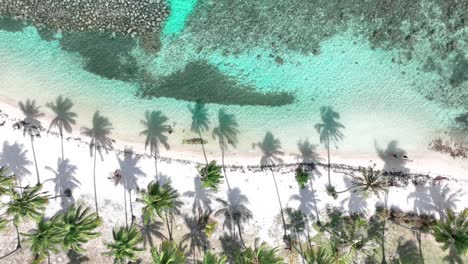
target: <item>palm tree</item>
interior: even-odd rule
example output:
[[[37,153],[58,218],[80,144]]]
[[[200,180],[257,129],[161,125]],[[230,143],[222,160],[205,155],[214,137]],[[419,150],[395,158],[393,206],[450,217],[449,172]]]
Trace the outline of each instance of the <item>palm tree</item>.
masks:
[[[49,131],[53,127],[57,127],[59,130],[61,141],[61,146],[62,160],[64,160],[63,132],[64,129],[67,133],[72,133],[72,126],[76,123],[75,119],[77,114],[71,111],[73,105],[72,101],[68,98],[64,98],[60,96],[56,98],[55,102],[50,102],[45,105],[52,110],[55,115],[54,119],[50,122]]]
[[[336,197],[336,194],[343,193],[353,189],[354,192],[361,192],[365,198],[370,194],[373,194],[379,197],[381,192],[388,192],[388,183],[387,179],[383,174],[383,172],[379,170],[375,170],[374,167],[370,167],[366,168],[359,168],[363,177],[356,177],[352,179],[352,186],[342,191],[331,190],[332,196]]]
[[[146,128],[139,134],[146,136],[145,149],[149,146],[151,155],[154,155],[155,160],[155,164],[156,180],[158,180],[158,171],[157,160],[159,156],[159,147],[161,143],[168,151],[170,147],[167,141],[168,137],[163,133],[167,133],[170,129],[170,126],[165,124],[169,119],[159,111],[151,111],[153,112],[145,111],[145,120],[141,120],[141,124]]]
[[[218,257],[218,256],[214,254],[209,251],[206,251],[204,255],[202,261],[198,261],[197,264],[226,264],[227,262],[227,257],[222,255]]]
[[[7,167],[0,167],[0,196],[2,196],[6,194],[9,194],[11,189],[12,189],[15,187],[15,183],[16,177],[13,175],[8,176],[9,171]]]
[[[65,249],[75,251],[73,252],[81,253],[85,251],[82,246],[83,243],[86,243],[90,240],[99,237],[101,233],[96,232],[96,228],[98,228],[102,223],[95,213],[90,213],[90,208],[81,206],[72,205],[64,212],[56,216],[57,225],[63,232],[63,238],[62,242]]]
[[[205,166],[200,168],[199,171],[201,178],[202,185],[200,186],[203,188],[209,188],[217,192],[218,186],[223,178],[221,174],[221,166],[217,166],[216,161],[211,161],[210,163]]]
[[[166,183],[162,185],[158,182],[152,181],[147,185],[147,190],[143,190],[140,194],[140,198],[136,200],[144,205],[142,210],[144,222],[146,224],[155,221],[157,216],[164,220],[168,229],[169,239],[171,241],[173,240],[172,235],[172,228],[173,216],[171,212],[176,205],[177,207],[177,202],[179,195],[175,189],[173,189],[170,183]]]
[[[25,103],[19,101],[19,106],[25,117],[23,121],[25,124],[23,128],[24,135],[28,134],[30,137],[32,150],[33,154],[34,162],[36,168],[37,184],[40,184],[40,179],[37,161],[34,146],[34,137],[38,135],[41,127],[41,122],[37,119],[45,115],[40,112],[40,107],[36,105],[36,101],[34,100],[27,99]]]
[[[309,264],[332,264],[336,262],[333,258],[333,256],[328,253],[324,248],[318,246],[316,247],[308,248],[304,254],[306,262]]]
[[[192,115],[191,131],[198,134],[200,139],[204,156],[206,164],[208,165],[208,161],[204,145],[204,141],[202,137],[202,132],[208,131],[210,124],[208,110],[205,106],[201,101],[197,101],[193,107],[188,107]]]
[[[262,142],[259,142],[255,145],[260,148],[263,154],[260,162],[262,169],[266,167],[270,168],[270,169],[275,186],[277,196],[279,204],[283,227],[284,233],[282,238],[286,238],[286,226],[282,204],[278,189],[276,178],[272,167],[279,163],[282,163],[282,159],[279,156],[284,154],[281,150],[281,144],[279,140],[275,138],[271,132],[267,132]]]
[[[337,121],[340,117],[339,113],[335,112],[332,107],[328,106],[326,107],[321,107],[320,110],[321,118],[323,123],[316,123],[315,127],[317,131],[320,135],[320,142],[325,146],[327,150],[328,164],[328,185],[331,185],[330,172],[330,143],[335,143],[335,146],[339,140],[343,139],[344,135],[340,130],[345,126]]]
[[[137,253],[144,250],[138,246],[143,240],[141,233],[133,226],[129,228],[123,227],[114,228],[112,232],[114,241],[110,243],[105,244],[110,251],[105,254],[114,258],[114,263],[119,263],[123,264],[129,261],[135,261],[137,257]]]
[[[309,174],[304,170],[303,166],[299,166],[298,168],[297,166],[295,173],[295,177],[296,181],[301,189],[303,189],[307,186],[306,185],[310,178]]]
[[[21,248],[20,238],[20,234],[18,230],[18,227],[22,219],[34,219],[38,218],[45,209],[48,202],[48,197],[45,192],[41,192],[42,185],[37,185],[33,187],[26,186],[21,193],[11,189],[10,194],[11,200],[7,203],[7,207],[6,214],[13,217],[13,223],[15,227],[17,235],[17,248]]]
[[[127,204],[126,194],[128,191],[130,208],[131,218],[131,223],[133,226],[134,218],[132,200],[132,190],[137,189],[138,187],[138,181],[137,177],[146,175],[145,174],[138,165],[139,159],[137,155],[134,155],[132,150],[124,152],[124,159],[117,157],[120,169],[119,173],[120,177],[118,182],[114,182],[117,184],[122,183],[124,191],[125,213],[125,219],[127,224],[127,214],[126,212]]]
[[[262,243],[259,247],[258,243],[258,239],[255,240],[254,248],[250,247],[243,251],[236,261],[235,263],[242,264],[258,263],[259,264],[281,264],[285,262],[281,257],[277,255],[279,250],[276,248],[270,248],[266,243]]]
[[[438,221],[433,228],[433,234],[437,242],[442,244],[441,248],[445,251],[447,250],[449,251],[448,255],[444,257],[444,261],[455,264],[462,264],[463,262],[461,256],[465,255],[468,251],[468,209],[465,209],[457,215],[450,209],[446,209],[446,220]]]
[[[153,264],[186,264],[186,258],[185,253],[182,248],[178,246],[175,242],[171,241],[163,241],[158,248],[152,248],[151,253],[153,261]]]
[[[97,196],[96,177],[96,155],[98,150],[102,160],[103,159],[101,149],[104,148],[106,152],[108,148],[112,147],[112,141],[109,137],[113,128],[108,118],[100,115],[99,111],[96,111],[93,116],[92,124],[92,128],[81,127],[81,135],[87,136],[91,138],[90,144],[90,148],[91,154],[94,158],[93,167],[93,178],[95,202],[95,208],[97,216],[99,217],[98,200]]]
[[[288,217],[288,219],[287,228],[292,231],[292,235],[288,236],[289,241],[291,246],[292,247],[297,251],[298,251],[300,255],[303,259],[303,264],[304,262],[304,251],[302,246],[301,235],[305,230],[306,228],[306,222],[307,220],[305,215],[301,210],[297,210],[288,207],[285,211]],[[299,250],[296,246],[296,242],[299,246]]]
[[[63,230],[57,227],[54,220],[46,220],[43,215],[37,222],[37,226],[35,230],[31,233],[26,235],[30,237],[31,243],[31,250],[34,255],[34,263],[40,264],[46,256],[49,264],[50,262],[50,253],[59,253],[58,245],[62,242],[63,236]]]
[[[213,129],[212,135],[214,139],[218,138],[220,148],[222,156],[222,165],[224,174],[226,178],[226,182],[230,190],[230,186],[226,175],[225,168],[225,153],[228,149],[230,145],[236,147],[238,140],[237,136],[240,132],[238,127],[239,127],[238,123],[234,115],[235,114],[227,114],[224,109],[220,109],[218,113],[218,127]]]

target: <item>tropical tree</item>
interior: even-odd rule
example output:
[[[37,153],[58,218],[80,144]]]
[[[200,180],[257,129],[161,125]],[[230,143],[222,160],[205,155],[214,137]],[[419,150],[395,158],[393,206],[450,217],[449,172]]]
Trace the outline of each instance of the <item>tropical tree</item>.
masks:
[[[306,186],[307,182],[308,182],[310,177],[308,173],[304,170],[303,166],[298,166],[296,169],[295,173],[295,177],[296,181],[301,189],[304,189]]]
[[[107,149],[112,147],[112,141],[109,137],[113,128],[108,118],[100,115],[99,111],[96,111],[93,116],[92,124],[92,128],[82,127],[81,130],[81,135],[87,136],[91,138],[90,144],[90,154],[94,157],[93,166],[93,182],[94,188],[95,208],[97,216],[99,216],[98,202],[96,182],[96,156],[98,151],[101,156],[103,160],[102,152],[101,152],[103,148],[107,153]]]
[[[218,126],[213,129],[212,135],[214,139],[218,139],[221,151],[222,157],[222,165],[224,174],[226,178],[226,182],[230,190],[229,182],[228,182],[225,170],[225,153],[228,149],[230,145],[236,147],[238,141],[237,136],[240,132],[238,127],[239,127],[238,123],[234,115],[235,114],[230,114],[226,113],[224,109],[220,109],[218,113]]]
[[[114,263],[119,263],[123,264],[129,261],[136,261],[138,252],[143,251],[143,249],[137,246],[143,241],[142,236],[138,229],[135,228],[135,226],[128,228],[124,227],[120,227],[114,228],[112,232],[113,236],[113,242],[107,243],[105,245],[110,251],[104,254],[114,258]]]
[[[202,132],[206,132],[209,128],[210,124],[208,110],[205,106],[201,101],[197,101],[193,107],[188,107],[192,115],[191,131],[198,134],[199,136],[203,152],[206,164],[208,165],[208,161],[204,145],[204,141],[202,137]]]
[[[23,131],[24,135],[28,134],[30,137],[31,145],[33,154],[34,162],[36,170],[37,182],[38,186],[40,183],[40,179],[37,161],[35,152],[34,143],[34,137],[40,133],[41,123],[38,119],[44,115],[40,110],[40,106],[36,105],[36,101],[34,100],[27,99],[24,103],[20,101],[19,106],[25,117],[23,121],[24,122]]]
[[[279,193],[276,178],[273,169],[274,166],[279,163],[282,163],[282,159],[279,156],[284,154],[281,150],[281,144],[279,140],[275,138],[271,132],[267,132],[262,142],[258,142],[256,145],[261,149],[262,153],[260,164],[262,169],[266,167],[270,169],[271,173],[274,183],[279,204],[283,228],[284,232],[283,237],[286,238],[286,224],[282,205],[281,200]]]
[[[327,190],[335,199],[337,196],[337,194],[346,192],[352,190],[355,192],[360,192],[365,198],[371,194],[375,194],[379,198],[381,193],[388,191],[388,179],[384,176],[383,172],[379,170],[375,170],[374,167],[369,167],[367,168],[360,168],[361,173],[361,177],[353,177],[352,182],[352,186],[342,191],[336,191],[332,185],[327,186]]]
[[[61,213],[55,217],[58,228],[63,231],[63,239],[62,241],[64,249],[74,251],[78,253],[81,253],[85,251],[82,246],[83,243],[86,243],[90,240],[98,237],[101,235],[96,230],[102,223],[95,213],[90,213],[90,208],[81,206],[71,205],[65,212]]]
[[[48,259],[48,263],[50,263],[50,253],[58,253],[59,249],[58,248],[63,238],[63,230],[57,227],[57,226],[53,219],[51,220],[46,220],[43,215],[39,220],[38,218],[36,229],[34,229],[32,233],[26,234],[30,239],[31,245],[31,250],[34,255],[34,259],[33,263],[40,263],[46,258]]]
[[[448,250],[448,255],[444,257],[444,261],[455,264],[462,264],[463,262],[461,256],[468,254],[468,209],[465,209],[457,215],[453,210],[449,209],[446,210],[446,220],[438,221],[433,228],[433,234],[437,242],[442,244],[441,248],[445,251]]]
[[[328,185],[331,185],[330,172],[330,143],[335,143],[335,146],[339,140],[343,139],[344,135],[341,131],[345,126],[338,122],[338,120],[340,117],[339,113],[335,112],[332,107],[329,106],[325,107],[321,107],[320,112],[322,123],[316,123],[315,127],[317,131],[320,135],[320,142],[324,145],[327,150],[328,164],[327,169],[328,167]]]
[[[10,190],[14,188],[15,187],[15,183],[16,177],[13,175],[8,175],[9,171],[7,167],[0,167],[0,196],[2,196],[6,194],[9,194]]]
[[[206,251],[203,257],[203,260],[197,262],[197,264],[226,264],[227,262],[227,257],[225,256],[217,256],[217,255],[210,252],[210,251]]]
[[[17,248],[21,248],[20,235],[18,228],[22,220],[27,219],[35,219],[39,217],[45,209],[48,202],[48,197],[45,192],[41,192],[42,185],[37,185],[33,187],[26,186],[23,190],[21,194],[15,190],[10,190],[10,196],[11,200],[6,204],[6,214],[13,217],[13,224],[15,227],[17,235]]]
[[[173,216],[171,212],[176,205],[179,195],[175,189],[173,189],[170,183],[166,183],[162,185],[157,181],[153,181],[148,184],[147,189],[140,192],[140,197],[136,200],[144,205],[142,209],[144,223],[147,224],[155,221],[157,217],[164,219],[167,227],[170,241],[174,240],[173,239],[172,234],[172,230]]]
[[[72,126],[76,123],[75,119],[78,115],[70,110],[74,106],[70,99],[65,97],[60,96],[56,98],[55,102],[50,102],[45,105],[51,109],[55,116],[50,123],[49,130],[53,127],[58,127],[61,140],[61,148],[62,160],[64,160],[64,155],[63,134],[64,130],[69,133],[73,132],[72,131]]]
[[[332,255],[327,252],[326,249],[319,246],[315,247],[312,247],[307,249],[304,254],[305,258],[305,261],[309,264],[332,264],[336,263]]]
[[[167,240],[162,242],[158,248],[152,248],[151,253],[153,264],[186,264],[186,258],[185,253],[182,248],[172,241],[167,241]]]
[[[150,150],[150,154],[154,156],[155,160],[155,164],[156,180],[158,180],[158,171],[157,160],[159,156],[160,151],[159,150],[161,144],[168,150],[170,147],[168,143],[168,137],[164,134],[170,132],[170,126],[165,124],[169,119],[159,111],[151,111],[153,112],[145,111],[145,120],[141,120],[141,124],[144,126],[144,130],[140,134],[146,136],[145,145],[145,150],[149,145]]]
[[[222,174],[221,173],[221,166],[217,166],[216,161],[211,161],[210,163],[205,166],[200,168],[199,171],[201,178],[202,185],[200,186],[203,188],[209,188],[215,191],[217,191],[218,187],[221,182],[223,178]]]
[[[289,230],[291,230],[291,235],[287,237],[289,238],[291,247],[298,251],[300,255],[304,258],[304,251],[302,246],[301,235],[305,230],[306,228],[306,222],[307,220],[305,214],[300,210],[296,210],[292,208],[286,208],[286,212],[288,220],[287,225],[286,225]],[[296,244],[298,244],[299,248],[296,247]]]
[[[235,264],[249,264],[253,263],[264,264],[283,264],[284,260],[278,255],[278,248],[271,248],[265,243],[258,245],[258,239],[256,239],[254,244],[254,248],[250,247],[244,250],[241,254],[236,260]]]

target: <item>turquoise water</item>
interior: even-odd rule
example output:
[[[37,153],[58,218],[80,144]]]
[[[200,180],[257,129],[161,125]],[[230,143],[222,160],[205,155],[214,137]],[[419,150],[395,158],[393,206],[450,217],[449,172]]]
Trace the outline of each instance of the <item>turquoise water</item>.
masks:
[[[323,41],[318,54],[308,54],[285,47],[250,47],[234,52],[226,52],[221,46],[217,49],[199,49],[199,37],[185,27],[189,19],[198,19],[192,15],[197,1],[171,1],[172,12],[161,37],[161,48],[156,54],[149,54],[136,44],[129,53],[119,54],[117,62],[123,65],[131,58],[137,66],[153,78],[158,98],[143,99],[135,95],[143,83],[130,79],[112,80],[86,70],[89,60],[78,53],[63,50],[59,39],[48,41],[42,39],[33,26],[17,32],[0,31],[0,96],[13,102],[33,96],[42,105],[60,94],[70,97],[75,101],[79,125],[88,125],[93,112],[99,110],[110,118],[115,128],[114,138],[141,141],[139,122],[146,110],[161,110],[176,124],[174,133],[170,138],[170,143],[175,150],[198,150],[197,146],[181,145],[182,139],[196,137],[189,131],[191,118],[187,107],[194,99],[190,89],[203,89],[196,92],[212,98],[214,103],[208,104],[213,128],[216,124],[217,111],[221,108],[236,115],[240,125],[239,147],[231,152],[238,154],[257,154],[251,144],[261,140],[266,131],[270,131],[281,140],[284,149],[291,153],[297,152],[296,144],[299,139],[309,138],[312,143],[320,144],[314,125],[320,121],[319,110],[322,106],[332,106],[341,116],[341,121],[345,126],[343,141],[338,145],[341,153],[375,153],[375,140],[383,145],[390,140],[398,140],[401,146],[409,151],[424,152],[432,139],[445,133],[456,116],[466,110],[459,107],[453,107],[428,98],[417,88],[436,89],[438,76],[432,72],[421,71],[421,65],[418,61],[401,64],[392,62],[397,55],[396,51],[374,48],[367,39],[356,35],[350,28]],[[186,65],[205,65],[215,71],[216,78],[200,76],[204,74],[193,69],[188,73]],[[268,104],[272,94],[289,94],[293,100],[277,104]],[[207,134],[209,152],[218,153],[218,145]],[[161,84],[169,77],[179,81],[163,90]],[[228,94],[234,98],[229,102],[221,100]],[[202,83],[193,87],[194,79]]]
[[[171,13],[167,21],[163,30],[163,35],[172,35],[172,34],[176,35],[184,29],[186,21],[188,17],[191,13],[195,6],[198,0],[169,0],[168,2],[170,7]]]

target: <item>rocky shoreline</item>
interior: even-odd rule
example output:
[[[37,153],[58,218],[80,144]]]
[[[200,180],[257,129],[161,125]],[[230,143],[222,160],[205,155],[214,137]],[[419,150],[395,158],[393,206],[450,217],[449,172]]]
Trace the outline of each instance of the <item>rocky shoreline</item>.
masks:
[[[164,0],[135,0],[131,1],[121,0],[2,0],[0,3],[0,16],[10,17],[19,20],[34,24],[40,29],[45,28],[59,33],[64,32],[73,32],[92,31],[121,33],[132,37],[152,32],[159,32],[163,26],[163,24],[169,15],[169,8]]]

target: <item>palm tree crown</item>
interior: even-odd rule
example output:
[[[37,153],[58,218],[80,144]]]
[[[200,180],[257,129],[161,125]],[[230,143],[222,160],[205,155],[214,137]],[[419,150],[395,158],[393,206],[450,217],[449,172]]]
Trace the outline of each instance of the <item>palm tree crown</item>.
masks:
[[[219,185],[222,181],[223,177],[221,173],[221,166],[217,166],[216,161],[211,161],[209,164],[200,168],[199,171],[201,178],[202,184],[201,188],[210,188],[215,191],[217,190]]]
[[[31,233],[26,235],[31,238],[31,250],[35,255],[35,259],[34,263],[41,263],[44,258],[49,256],[50,252],[56,253],[59,252],[58,246],[62,240],[63,232],[61,229],[56,226],[53,220],[47,220],[42,216],[37,222],[37,228]]]
[[[78,206],[73,205],[67,209],[64,213],[59,214],[57,217],[57,222],[60,229],[62,229],[64,234],[63,239],[63,244],[65,249],[69,249],[80,253],[85,251],[82,247],[82,243],[85,243],[90,240],[99,236],[100,236],[100,233],[94,230],[101,225],[101,221],[95,213],[89,213],[90,209],[88,208],[83,208],[82,206]]]
[[[282,258],[277,255],[277,248],[270,248],[266,243],[262,243],[259,247],[258,243],[258,239],[255,242],[254,248],[250,248],[250,247],[243,251],[241,255],[236,263],[243,264],[257,263],[260,264],[280,264],[284,263]]]
[[[450,263],[454,263],[461,264],[463,263],[461,256],[465,255],[468,251],[468,209],[464,209],[458,216],[450,209],[446,209],[446,220],[437,222],[433,229],[433,233],[436,241],[442,244],[442,250],[449,250],[448,256],[444,257],[444,260]]]
[[[14,175],[10,176],[6,175],[8,174],[8,168],[6,167],[0,167],[0,196],[1,196],[10,192],[11,189],[15,187],[15,183],[16,179]]]
[[[37,185],[33,187],[26,186],[23,190],[22,194],[14,190],[11,190],[11,201],[7,205],[7,214],[13,217],[13,221],[17,226],[21,220],[25,218],[35,219],[40,216],[42,211],[45,210],[46,205],[48,202],[48,196],[45,195],[45,192],[41,192],[42,185]]]
[[[55,102],[51,102],[46,104],[47,107],[50,108],[55,115],[50,124],[49,129],[53,127],[57,127],[62,135],[64,129],[67,133],[72,133],[72,126],[76,123],[75,119],[77,114],[71,111],[73,104],[69,98],[65,98],[61,96],[56,98]]]
[[[197,262],[197,264],[223,264],[227,263],[227,257],[225,256],[218,256],[214,254],[209,251],[208,251],[204,253],[203,260]]]
[[[305,260],[308,264],[331,264],[335,263],[335,261],[332,256],[325,249],[321,247],[311,247],[306,250],[304,254]]]
[[[105,254],[114,258],[115,263],[124,263],[128,260],[131,261],[135,261],[137,257],[137,252],[144,250],[138,246],[143,240],[142,235],[135,226],[129,228],[123,227],[114,228],[112,232],[114,241],[105,245],[111,251]]]
[[[174,242],[166,240],[162,242],[158,248],[151,248],[151,252],[153,264],[186,264],[186,257],[184,251]]]
[[[153,181],[148,184],[147,189],[140,193],[140,199],[136,200],[144,204],[143,210],[144,222],[147,223],[153,222],[155,220],[155,216],[163,217],[163,212],[167,211],[171,209],[176,205],[176,201],[179,195],[175,189],[173,189],[169,182],[162,185],[158,182]]]
[[[387,179],[380,170],[375,170],[374,167],[369,167],[366,169],[361,169],[362,177],[358,177],[353,179],[353,185],[358,186],[358,190],[366,196],[370,193],[374,194],[378,197],[380,197],[380,193],[388,190],[388,183]]]

